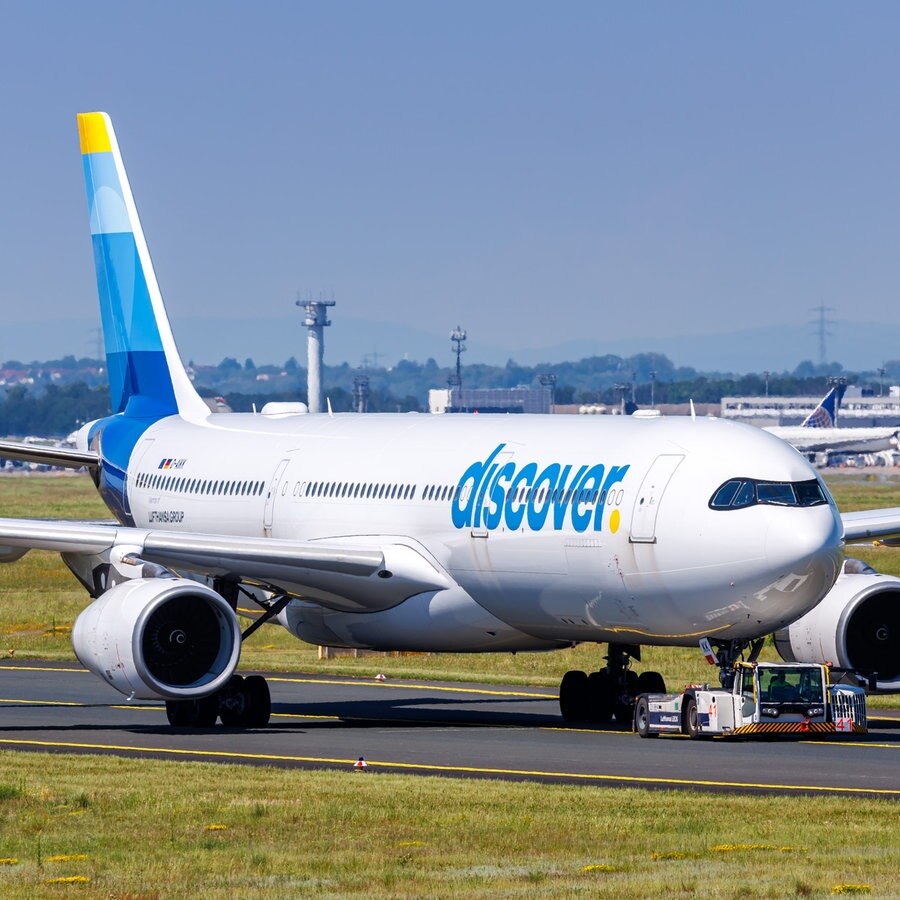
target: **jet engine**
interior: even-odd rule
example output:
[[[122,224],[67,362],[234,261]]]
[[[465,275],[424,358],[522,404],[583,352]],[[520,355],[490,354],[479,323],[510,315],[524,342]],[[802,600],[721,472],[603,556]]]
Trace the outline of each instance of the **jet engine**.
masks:
[[[775,647],[784,660],[790,662],[830,662],[840,668],[852,669],[866,676],[875,675],[878,692],[900,692],[900,578],[880,574],[859,560],[847,559],[841,574],[832,589],[816,607],[788,627],[775,633]]]
[[[143,699],[187,700],[206,696],[225,686],[233,675],[240,656],[241,636],[236,614],[222,597],[210,588],[184,578],[141,578],[122,582],[109,589],[81,612],[73,627],[72,642],[76,655],[83,665],[125,695]]]

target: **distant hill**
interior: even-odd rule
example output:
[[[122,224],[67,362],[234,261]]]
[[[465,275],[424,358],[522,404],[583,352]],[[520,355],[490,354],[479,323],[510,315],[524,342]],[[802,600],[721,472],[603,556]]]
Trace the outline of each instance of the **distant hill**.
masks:
[[[630,338],[611,340],[581,335],[563,343],[522,348],[491,341],[491,334],[481,335],[468,323],[462,323],[469,331],[468,349],[463,362],[501,365],[511,358],[523,365],[558,362],[605,354],[625,356],[646,352],[663,353],[678,366],[688,366],[703,372],[732,372],[791,371],[804,359],[817,359],[817,340],[810,325],[768,325],[750,330],[709,334],[685,334],[662,338]],[[260,363],[282,363],[293,355],[302,365],[306,355],[306,336],[298,315],[268,318],[227,318],[173,317],[173,326],[183,358],[213,365],[228,355],[242,361],[249,357]],[[371,364],[390,366],[404,358],[423,362],[432,356],[442,367],[453,363],[448,331],[457,323],[450,321],[442,332],[427,332],[396,324],[342,317],[339,306],[332,315],[334,324],[326,332],[326,360],[333,365],[346,362],[355,367],[362,364],[367,355]],[[41,324],[5,323],[0,334],[0,361],[96,356],[99,322],[87,318],[49,321]],[[845,369],[873,371],[885,360],[900,358],[900,325],[862,323],[843,321],[835,323],[828,345],[829,357],[840,362]]]

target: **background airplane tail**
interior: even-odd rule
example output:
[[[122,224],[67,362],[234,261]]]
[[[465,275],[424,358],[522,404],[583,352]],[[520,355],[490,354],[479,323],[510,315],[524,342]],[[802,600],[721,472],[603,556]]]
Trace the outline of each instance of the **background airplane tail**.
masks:
[[[112,408],[113,412],[153,418],[176,414],[194,420],[205,418],[210,412],[192,386],[177,351],[110,118],[102,111],[77,115],[86,187]]]
[[[827,428],[834,427],[837,421],[837,414],[844,394],[846,390],[846,384],[839,383],[834,386],[811,414],[801,423],[801,427],[812,428]]]

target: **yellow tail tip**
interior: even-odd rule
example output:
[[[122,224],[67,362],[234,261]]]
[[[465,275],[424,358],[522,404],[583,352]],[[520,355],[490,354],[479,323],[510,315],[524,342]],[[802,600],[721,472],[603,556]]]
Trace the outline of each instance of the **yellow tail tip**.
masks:
[[[109,120],[105,113],[99,112],[79,113],[77,117],[81,150],[82,154],[105,152],[111,151],[111,144],[108,125]]]

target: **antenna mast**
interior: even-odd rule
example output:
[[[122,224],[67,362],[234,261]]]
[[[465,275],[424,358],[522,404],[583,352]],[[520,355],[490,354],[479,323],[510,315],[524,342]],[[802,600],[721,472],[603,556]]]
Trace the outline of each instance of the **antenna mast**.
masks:
[[[456,356],[455,375],[448,376],[448,384],[451,388],[456,387],[457,389],[461,388],[461,353],[467,349],[464,345],[467,338],[466,331],[458,325],[450,334],[450,339],[455,345],[454,351]]]

